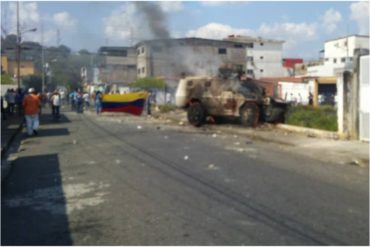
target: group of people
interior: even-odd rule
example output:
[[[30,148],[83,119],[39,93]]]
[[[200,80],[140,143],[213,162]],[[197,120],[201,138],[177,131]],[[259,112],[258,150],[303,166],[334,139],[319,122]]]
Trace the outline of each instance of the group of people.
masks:
[[[102,96],[103,96],[102,92],[98,91],[94,93],[94,94],[90,96],[87,92],[82,93],[80,89],[76,89],[78,90],[72,91],[69,95],[69,102],[71,106],[71,110],[76,112],[79,113],[83,113],[84,108],[85,109],[89,109],[90,107],[90,103],[91,99],[94,101],[97,115],[98,114],[100,114],[102,109]]]
[[[1,96],[1,109],[2,119],[6,120],[8,115],[13,115],[16,111],[20,115],[24,115],[26,123],[28,136],[37,135],[39,126],[39,116],[41,113],[42,106],[48,103],[51,105],[53,120],[58,120],[60,117],[60,109],[63,104],[65,96],[64,91],[55,90],[52,92],[39,93],[33,88],[29,88],[26,94],[21,88],[16,90],[12,89],[7,90],[4,96]],[[78,112],[82,112],[84,107],[89,108],[90,106],[90,95],[86,93],[83,93],[79,90],[73,91],[69,94],[69,100],[72,110],[76,110]],[[103,95],[101,91],[96,91],[92,97],[95,103],[96,113],[100,114],[102,110],[102,101]]]
[[[24,91],[20,88],[19,88],[15,90],[13,89],[8,89],[4,95],[5,96],[1,96],[1,105],[2,119],[4,120],[8,117],[6,116],[11,116],[17,112],[21,116],[23,112],[22,102],[25,95]]]

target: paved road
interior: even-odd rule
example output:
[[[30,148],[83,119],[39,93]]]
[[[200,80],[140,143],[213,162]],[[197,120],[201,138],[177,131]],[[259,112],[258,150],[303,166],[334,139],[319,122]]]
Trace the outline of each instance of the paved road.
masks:
[[[317,162],[281,149],[277,145],[251,141],[245,137],[197,130],[191,127],[174,127],[141,118],[131,117],[120,118],[100,117],[90,114],[65,113],[61,121],[55,123],[44,117],[39,136],[23,140],[13,171],[2,188],[2,244],[9,245],[223,245],[367,245],[369,241],[369,189],[368,169]]]

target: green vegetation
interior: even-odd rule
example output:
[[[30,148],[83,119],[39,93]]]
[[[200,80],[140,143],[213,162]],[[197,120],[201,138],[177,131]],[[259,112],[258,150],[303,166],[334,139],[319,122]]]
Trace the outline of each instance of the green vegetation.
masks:
[[[173,111],[177,108],[176,107],[175,105],[167,104],[165,105],[160,105],[158,106],[161,113],[166,113],[172,111]]]
[[[165,82],[161,79],[156,78],[152,77],[146,77],[144,78],[138,79],[137,81],[131,84],[131,88],[132,87],[140,88],[145,90],[154,89],[164,89],[165,87]]]
[[[285,118],[285,123],[287,124],[305,127],[325,130],[332,131],[338,131],[337,122],[337,112],[335,108],[331,106],[324,106],[316,108],[309,106],[292,106],[288,111]]]
[[[14,82],[9,74],[1,74],[1,84],[14,84]]]
[[[22,83],[25,88],[34,88],[37,92],[41,92],[42,88],[42,80],[41,76],[33,75],[29,76],[27,76],[23,78]]]

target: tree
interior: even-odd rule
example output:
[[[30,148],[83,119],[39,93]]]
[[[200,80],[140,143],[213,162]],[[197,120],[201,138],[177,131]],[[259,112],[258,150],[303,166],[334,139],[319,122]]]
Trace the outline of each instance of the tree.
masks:
[[[80,55],[90,55],[90,52],[86,49],[81,49],[79,52]]]
[[[41,92],[42,88],[42,80],[40,76],[34,75],[30,75],[32,76],[28,76],[24,78],[23,79],[23,84],[25,88],[31,88],[31,87],[35,89],[36,91]]]
[[[161,79],[153,77],[147,77],[139,79],[138,80],[130,85],[133,87],[141,88],[146,90],[153,89],[165,89],[165,82]]]

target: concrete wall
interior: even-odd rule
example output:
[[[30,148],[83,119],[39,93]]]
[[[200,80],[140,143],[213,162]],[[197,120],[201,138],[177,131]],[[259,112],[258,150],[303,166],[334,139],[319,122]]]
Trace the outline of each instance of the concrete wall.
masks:
[[[351,36],[333,40],[325,42],[325,53],[324,58],[325,64],[342,64],[347,61],[352,63],[354,55],[354,50],[357,48],[364,48],[369,49],[369,37],[357,36]],[[334,63],[334,59],[336,59],[336,63]],[[342,61],[343,58],[346,61]],[[350,59],[345,59],[348,57]]]
[[[283,82],[278,82],[278,97],[283,99],[289,102],[293,102],[304,105],[308,105],[309,101],[309,88],[310,88],[308,83],[303,83]]]
[[[171,40],[166,42],[154,42],[141,44],[137,49],[137,70],[139,78],[150,76],[157,76],[169,78],[179,78],[182,72],[188,75],[217,75],[219,66],[227,63],[240,66],[243,70],[245,63],[245,47],[234,47],[235,43],[224,41],[219,41],[190,39],[188,40]]]
[[[253,48],[247,48],[247,57],[253,57],[253,62],[247,61],[246,65],[246,69],[248,70],[252,69],[256,78],[267,77],[276,77],[284,75],[284,71],[282,63],[282,43],[271,42],[254,42]]]
[[[369,54],[368,56],[364,56],[360,58],[360,62],[359,87],[360,94],[359,111],[360,114],[359,119],[359,132],[360,130],[359,136],[360,140],[367,141],[369,141],[369,132],[370,124],[369,120],[370,110],[370,93],[369,70],[369,58],[370,60]]]
[[[369,49],[369,37],[363,36],[351,36],[342,38],[325,42],[324,65],[312,66],[307,68],[307,76],[332,76],[336,75],[336,72],[341,71],[348,70],[348,69],[352,70],[353,66],[354,56],[355,50],[359,48],[364,49]]]

